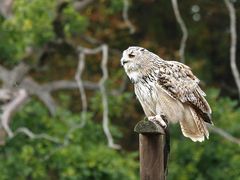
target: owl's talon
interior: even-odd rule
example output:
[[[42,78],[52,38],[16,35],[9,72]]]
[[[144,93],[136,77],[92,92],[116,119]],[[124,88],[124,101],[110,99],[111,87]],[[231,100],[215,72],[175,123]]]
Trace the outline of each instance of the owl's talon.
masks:
[[[167,126],[166,122],[162,119],[161,115],[158,115],[154,116],[150,116],[149,115],[148,120],[153,122],[154,123],[159,125],[165,129]]]

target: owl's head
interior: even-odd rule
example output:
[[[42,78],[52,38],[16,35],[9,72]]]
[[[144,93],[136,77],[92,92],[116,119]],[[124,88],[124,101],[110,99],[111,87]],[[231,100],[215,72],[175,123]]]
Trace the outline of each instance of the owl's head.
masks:
[[[152,63],[151,62],[153,57],[157,56],[146,49],[141,47],[134,46],[130,46],[129,48],[123,51],[123,54],[121,60],[121,64],[124,68],[128,76],[131,80],[131,81],[135,83],[138,82],[139,78],[146,74],[145,73],[148,69],[152,67]]]
[[[129,48],[123,51],[123,54],[121,60],[121,65],[125,67],[124,68],[129,66],[131,63],[131,65],[135,64],[139,64],[142,59],[143,52],[148,50],[141,47],[134,46],[130,46]]]

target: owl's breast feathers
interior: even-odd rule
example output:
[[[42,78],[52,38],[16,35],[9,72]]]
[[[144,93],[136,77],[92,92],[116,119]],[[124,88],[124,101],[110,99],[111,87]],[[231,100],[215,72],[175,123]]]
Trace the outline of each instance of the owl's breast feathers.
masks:
[[[165,91],[168,95],[175,99],[180,101],[181,102],[189,105],[201,116],[204,121],[209,123],[212,124],[211,118],[210,115],[211,113],[211,109],[204,97],[205,96],[206,96],[199,86],[199,79],[195,76],[194,76],[189,67],[181,63],[174,61],[164,61],[166,62],[160,64],[159,68],[159,72],[157,75],[157,81],[159,84]]]

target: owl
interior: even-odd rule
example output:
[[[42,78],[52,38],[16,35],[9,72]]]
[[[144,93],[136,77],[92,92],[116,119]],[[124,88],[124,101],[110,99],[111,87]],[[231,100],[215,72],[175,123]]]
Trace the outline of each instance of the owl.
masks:
[[[166,61],[160,58],[160,57],[144,48],[132,46],[122,52],[121,64],[129,78],[134,85],[135,94],[141,105],[145,114],[149,120],[159,124],[164,128],[170,123],[175,123],[179,122],[183,135],[195,142],[197,141],[201,142],[208,138],[209,134],[206,123],[212,124],[211,117],[211,109],[205,98],[206,95],[199,86],[199,79],[193,74],[188,66],[176,61]]]

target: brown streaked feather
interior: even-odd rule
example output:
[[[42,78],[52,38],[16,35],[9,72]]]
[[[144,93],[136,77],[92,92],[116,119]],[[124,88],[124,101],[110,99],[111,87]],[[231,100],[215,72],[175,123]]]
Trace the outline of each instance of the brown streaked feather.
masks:
[[[163,65],[161,64],[162,68],[161,66],[158,76],[158,82],[166,91],[170,96],[181,101],[182,103],[186,103],[192,106],[195,110],[195,111],[199,113],[205,122],[212,123],[210,116],[211,112],[211,109],[204,97],[205,93],[201,90],[198,84],[199,84],[199,79],[196,78],[191,71],[189,67],[185,65],[178,62],[172,61],[168,61]]]
[[[185,118],[180,121],[180,125],[183,135],[190,138],[194,141],[198,141],[202,142],[205,138],[205,136],[208,140],[209,134],[207,128],[202,118],[201,117],[191,106],[185,105]]]
[[[203,120],[202,118],[194,109],[190,108],[192,115],[197,126],[199,131],[208,138],[209,134],[208,129],[207,131],[206,125],[205,125]]]

